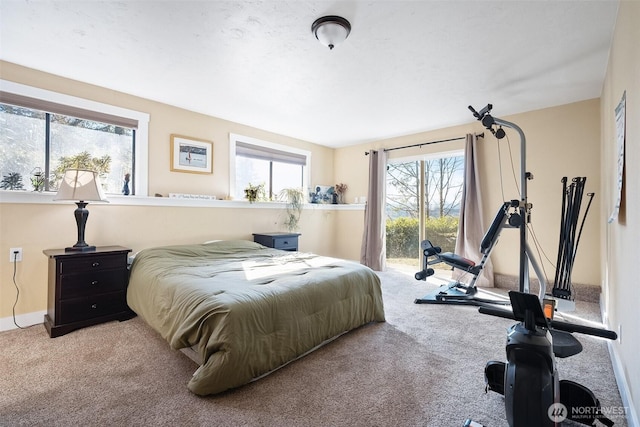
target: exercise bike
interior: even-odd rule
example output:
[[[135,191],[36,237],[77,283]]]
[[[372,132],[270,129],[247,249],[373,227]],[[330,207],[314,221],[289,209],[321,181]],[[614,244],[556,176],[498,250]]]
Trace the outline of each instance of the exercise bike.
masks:
[[[571,333],[576,332],[613,340],[617,339],[617,334],[609,330],[580,325],[549,319],[548,315],[553,316],[553,305],[547,306],[544,311],[538,298],[534,295],[513,291],[508,293],[513,311],[484,306],[479,308],[480,313],[518,320],[508,331],[506,349],[506,362],[492,361],[488,362],[485,368],[485,381],[487,385],[487,391],[493,391],[504,396],[506,417],[510,427],[556,426],[566,418],[586,425],[593,425],[596,420],[607,426],[613,426],[613,422],[602,413],[599,402],[592,392],[583,385],[567,380],[559,380],[555,357],[563,358],[572,356],[582,351],[582,345]]]

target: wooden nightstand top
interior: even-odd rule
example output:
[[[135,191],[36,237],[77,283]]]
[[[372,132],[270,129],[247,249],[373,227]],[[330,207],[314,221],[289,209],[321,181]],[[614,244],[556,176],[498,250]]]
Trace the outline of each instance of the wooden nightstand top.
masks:
[[[253,236],[259,236],[278,237],[296,237],[301,235],[301,233],[283,232],[266,232],[264,233],[253,233]]]
[[[79,251],[65,251],[65,249],[51,249],[43,250],[43,253],[49,257],[70,256],[88,256],[92,255],[105,253],[124,252],[131,252],[131,249],[120,246],[101,246],[92,251],[83,252]]]

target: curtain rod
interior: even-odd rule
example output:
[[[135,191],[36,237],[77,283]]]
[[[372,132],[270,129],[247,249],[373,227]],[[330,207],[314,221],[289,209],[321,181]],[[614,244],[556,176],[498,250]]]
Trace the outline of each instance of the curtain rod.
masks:
[[[465,136],[459,137],[446,139],[415,144],[397,147],[383,149],[384,152],[392,151],[402,149],[416,147],[421,147],[424,145],[436,144],[437,143],[453,141],[464,139],[467,137]],[[477,134],[476,137],[480,138],[484,138],[484,131],[483,133]],[[369,152],[365,152],[365,155],[369,155]]]

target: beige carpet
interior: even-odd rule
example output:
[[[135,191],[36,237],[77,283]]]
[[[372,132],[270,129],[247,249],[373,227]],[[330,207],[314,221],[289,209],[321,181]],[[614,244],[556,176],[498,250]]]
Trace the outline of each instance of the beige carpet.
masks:
[[[112,322],[80,330],[51,340],[42,325],[0,333],[0,426],[415,426],[460,426],[468,416],[487,426],[505,426],[503,398],[493,393],[484,394],[484,364],[490,359],[503,360],[506,329],[513,321],[478,314],[476,307],[416,305],[412,302],[437,285],[414,281],[412,271],[390,270],[381,274],[387,322],[367,325],[344,336],[309,355],[260,380],[225,394],[203,398],[191,394],[185,386],[196,367],[184,354],[170,349],[164,341],[138,318],[123,322]],[[605,341],[578,335],[585,349],[581,354],[558,362],[561,378],[575,380],[591,388],[605,406],[621,406]],[[599,310],[594,303],[580,303],[577,313],[596,320]],[[618,426],[626,426],[625,420],[619,416],[613,419]]]

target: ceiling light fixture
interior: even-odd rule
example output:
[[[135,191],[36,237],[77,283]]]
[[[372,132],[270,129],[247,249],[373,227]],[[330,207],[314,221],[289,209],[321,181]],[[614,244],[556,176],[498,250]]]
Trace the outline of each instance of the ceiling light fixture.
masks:
[[[324,45],[332,49],[338,44],[345,40],[351,31],[351,24],[344,18],[337,16],[325,16],[316,20],[312,25],[312,32],[317,39]]]

